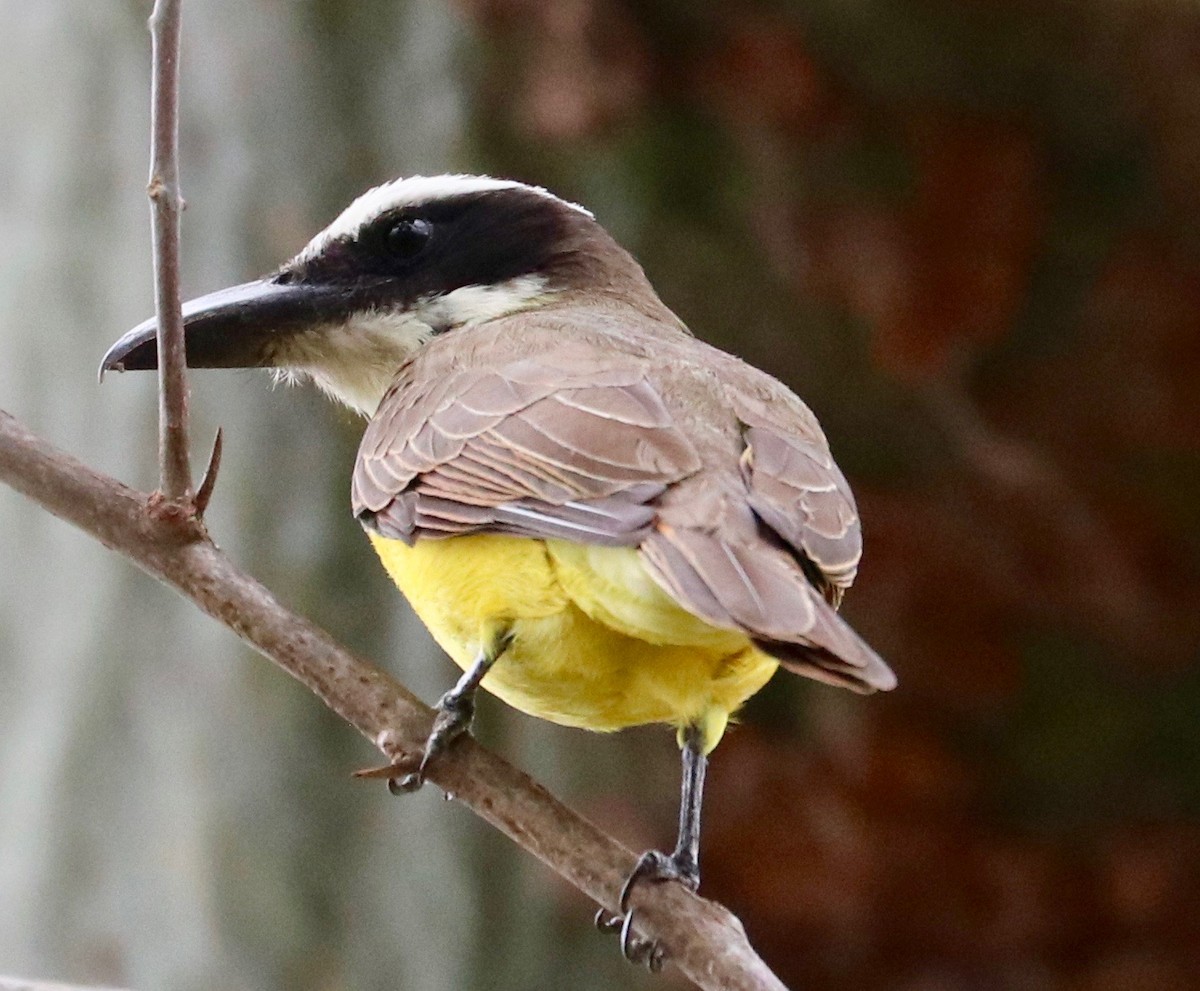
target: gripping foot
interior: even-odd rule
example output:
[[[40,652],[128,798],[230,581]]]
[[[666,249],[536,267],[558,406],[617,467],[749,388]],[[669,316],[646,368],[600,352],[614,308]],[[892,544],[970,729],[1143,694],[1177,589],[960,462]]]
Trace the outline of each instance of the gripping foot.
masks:
[[[454,689],[442,696],[437,705],[433,726],[426,742],[418,768],[402,777],[388,779],[389,790],[396,795],[415,792],[423,786],[428,766],[458,738],[468,732],[473,719],[475,708],[473,695],[463,694]]]
[[[454,687],[443,695],[437,704],[432,728],[427,740],[417,769],[402,776],[388,776],[389,790],[396,795],[414,792],[423,786],[428,767],[458,738],[468,732],[475,713],[475,695],[485,675],[513,641],[511,633],[498,625],[483,638],[483,645],[471,667],[465,672]]]
[[[619,906],[622,914],[630,913],[629,900],[633,890],[639,882],[659,883],[670,880],[678,881],[692,891],[697,891],[699,884],[699,868],[689,851],[677,851],[669,856],[656,850],[651,850],[642,854],[621,890],[619,900]]]
[[[645,938],[636,934],[633,927],[635,912],[631,910],[622,915],[610,916],[604,908],[600,908],[594,918],[595,927],[603,933],[614,933],[619,935],[621,953],[629,963],[645,965],[650,972],[655,973],[660,971],[666,958],[666,953],[657,941]]]
[[[619,934],[622,955],[631,963],[643,964],[652,972],[660,971],[667,954],[657,942],[637,935],[634,931],[635,910],[629,904],[631,894],[637,883],[660,883],[666,881],[677,881],[693,891],[697,890],[699,883],[699,869],[689,850],[679,851],[670,856],[651,849],[642,855],[622,887],[619,898],[620,914],[610,916],[602,907],[596,914],[594,923],[601,932]]]
[[[699,887],[699,868],[698,864],[701,802],[706,764],[703,729],[698,723],[685,728],[681,734],[683,769],[679,833],[675,851],[670,855],[654,850],[648,851],[641,856],[620,890],[618,901],[619,914],[611,917],[602,908],[595,917],[596,926],[603,932],[620,933],[622,954],[631,962],[643,963],[652,971],[660,970],[666,954],[656,942],[633,934],[634,911],[629,904],[631,895],[638,882],[677,881],[693,892]]]

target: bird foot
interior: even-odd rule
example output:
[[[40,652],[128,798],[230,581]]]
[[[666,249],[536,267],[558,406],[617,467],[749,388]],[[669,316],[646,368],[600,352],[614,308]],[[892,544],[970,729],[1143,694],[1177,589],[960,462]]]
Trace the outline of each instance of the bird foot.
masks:
[[[637,935],[634,931],[634,923],[635,911],[631,909],[622,915],[610,916],[602,906],[597,912],[594,918],[595,927],[603,933],[619,933],[621,951],[626,960],[634,964],[644,964],[651,973],[660,971],[666,958],[666,953],[657,941]]]
[[[665,950],[655,941],[636,935],[633,928],[635,911],[629,904],[631,893],[639,882],[659,883],[670,880],[677,881],[694,892],[699,886],[699,871],[694,857],[678,851],[670,856],[651,849],[642,855],[622,887],[619,898],[620,914],[609,916],[602,907],[595,916],[596,928],[605,933],[619,933],[622,954],[632,963],[643,963],[653,972],[657,972],[666,958]]]
[[[650,850],[642,854],[621,890],[618,904],[622,913],[629,913],[629,900],[633,890],[639,882],[659,883],[670,880],[678,881],[694,893],[699,887],[699,869],[694,858],[678,851],[669,856],[656,850]]]
[[[442,754],[457,739],[468,732],[473,719],[475,708],[473,698],[451,691],[444,694],[437,704],[435,718],[417,769],[399,777],[389,777],[388,782],[389,790],[395,795],[413,793],[423,786],[428,766]]]

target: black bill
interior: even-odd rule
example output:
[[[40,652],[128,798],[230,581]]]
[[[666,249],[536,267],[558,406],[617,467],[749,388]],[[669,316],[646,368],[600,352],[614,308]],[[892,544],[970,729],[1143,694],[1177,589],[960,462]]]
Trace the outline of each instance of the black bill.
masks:
[[[275,345],[281,337],[304,330],[314,330],[349,313],[357,303],[352,287],[301,283],[282,284],[268,280],[259,280],[213,292],[183,304],[187,365],[196,368],[268,367],[274,364]],[[149,370],[157,368],[156,321],[152,318],[132,329],[111,346],[100,363],[101,378],[106,371]]]

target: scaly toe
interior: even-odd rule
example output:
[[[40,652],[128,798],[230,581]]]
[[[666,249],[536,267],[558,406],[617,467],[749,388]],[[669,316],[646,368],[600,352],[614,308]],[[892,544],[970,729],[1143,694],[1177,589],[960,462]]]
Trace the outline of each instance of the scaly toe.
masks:
[[[633,890],[639,882],[646,881],[657,883],[669,880],[678,881],[690,890],[695,891],[699,884],[699,869],[693,864],[682,864],[673,856],[669,856],[654,849],[642,854],[622,888],[619,899],[619,908],[624,915],[629,913],[629,900]]]
[[[644,964],[653,974],[661,969],[665,956],[664,952],[657,941],[636,935],[633,930],[634,910],[629,910],[621,921],[620,936],[621,951],[626,960],[634,964]]]
[[[657,941],[637,935],[634,930],[634,911],[631,910],[623,915],[609,915],[602,906],[594,915],[594,923],[599,932],[619,935],[621,953],[626,960],[634,964],[644,964],[651,972],[656,973],[661,969],[666,957],[665,952]]]

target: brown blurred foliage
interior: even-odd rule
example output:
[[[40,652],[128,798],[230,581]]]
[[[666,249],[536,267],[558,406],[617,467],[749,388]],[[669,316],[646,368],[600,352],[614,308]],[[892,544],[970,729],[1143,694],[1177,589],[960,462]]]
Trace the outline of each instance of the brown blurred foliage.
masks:
[[[867,704],[776,683],[716,755],[706,841],[706,891],[737,909],[781,976],[802,988],[1099,990],[1200,988],[1200,230],[1200,8],[1182,2],[1079,5],[1012,2],[680,3],[675,0],[463,0],[480,40],[478,140],[495,171],[533,178],[585,199],[637,252],[664,295],[700,333],[782,376],[814,405],[860,498],[868,552],[845,611],[896,665],[902,688]]]

